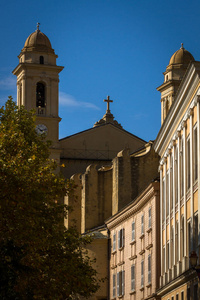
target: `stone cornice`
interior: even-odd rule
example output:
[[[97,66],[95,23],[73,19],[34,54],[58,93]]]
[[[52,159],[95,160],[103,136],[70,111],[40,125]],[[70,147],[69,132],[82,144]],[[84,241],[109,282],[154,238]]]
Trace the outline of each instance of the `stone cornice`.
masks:
[[[182,81],[174,102],[170,109],[170,110],[159,132],[154,145],[155,150],[159,155],[163,155],[163,151],[167,148],[169,143],[170,144],[172,137],[177,133],[173,132],[175,128],[174,128],[173,124],[177,124],[183,115],[184,111],[186,110],[188,105],[189,105],[187,113],[189,113],[189,109],[195,105],[195,95],[199,94],[200,62],[193,62],[190,66],[185,76]],[[190,100],[193,103],[189,104]]]
[[[117,225],[131,216],[136,213],[143,208],[146,203],[152,198],[158,196],[160,184],[158,181],[150,184],[139,196],[122,210],[111,217],[105,222],[109,230],[110,229],[114,228]]]

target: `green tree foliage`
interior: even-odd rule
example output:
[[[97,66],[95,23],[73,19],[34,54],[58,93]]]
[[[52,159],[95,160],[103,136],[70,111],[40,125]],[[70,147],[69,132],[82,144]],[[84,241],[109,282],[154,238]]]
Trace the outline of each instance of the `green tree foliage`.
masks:
[[[57,165],[55,161],[49,159],[49,142],[42,136],[37,135],[35,129],[35,119],[34,112],[29,112],[22,107],[18,109],[10,96],[4,107],[0,108],[0,299],[28,299],[71,299],[78,296],[88,297],[98,289],[98,283],[96,279],[96,271],[92,268],[90,259],[84,252],[84,246],[88,243],[88,239],[79,235],[74,228],[66,229],[62,221],[67,212],[67,207],[61,203],[60,199],[73,190],[73,184],[67,183],[63,177],[55,172]]]

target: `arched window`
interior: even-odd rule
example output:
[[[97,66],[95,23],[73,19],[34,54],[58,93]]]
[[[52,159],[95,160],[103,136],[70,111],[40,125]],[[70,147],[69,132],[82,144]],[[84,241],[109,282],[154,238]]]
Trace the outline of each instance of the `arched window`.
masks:
[[[36,86],[36,107],[45,107],[45,85],[43,83],[39,82],[38,82]]]
[[[42,56],[40,56],[40,64],[44,64],[44,57]]]

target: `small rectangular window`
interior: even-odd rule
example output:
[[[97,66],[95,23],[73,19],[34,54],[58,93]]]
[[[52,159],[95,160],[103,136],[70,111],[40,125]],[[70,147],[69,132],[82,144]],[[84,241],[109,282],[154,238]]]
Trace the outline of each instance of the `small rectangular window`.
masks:
[[[135,239],[135,221],[133,221],[132,224],[132,241],[136,240]]]
[[[144,286],[144,260],[142,260],[141,263],[141,288],[145,287]]]
[[[181,294],[181,300],[184,300],[184,291],[182,291]]]
[[[131,268],[131,291],[135,291],[135,265],[132,265]]]
[[[116,233],[114,233],[113,238],[113,251],[117,250],[116,249]]]
[[[196,283],[194,286],[194,300],[198,300],[198,286]]]
[[[148,284],[152,283],[151,282],[151,255],[148,255]]]
[[[144,215],[142,215],[141,218],[141,235],[145,234],[144,233]]]
[[[116,274],[113,274],[113,298],[117,297],[116,296]]]
[[[190,139],[188,139],[187,142],[187,189],[191,188],[190,187]]]
[[[124,288],[125,276],[125,272],[123,271],[121,271],[117,273],[117,295],[118,297],[124,295]]]
[[[176,300],[179,300],[179,294],[176,294]]]
[[[187,300],[190,300],[190,287],[188,287],[187,290]]]
[[[119,249],[124,247],[124,229],[120,229],[120,231],[118,233],[118,247]]]
[[[149,207],[149,213],[148,211],[149,215],[148,227],[151,228],[152,224],[151,226],[151,207]]]
[[[194,169],[193,167],[194,173],[194,181],[198,180],[197,179],[198,173],[198,158],[197,143],[197,126],[194,130],[194,143],[193,147],[194,151],[193,157],[194,155]]]

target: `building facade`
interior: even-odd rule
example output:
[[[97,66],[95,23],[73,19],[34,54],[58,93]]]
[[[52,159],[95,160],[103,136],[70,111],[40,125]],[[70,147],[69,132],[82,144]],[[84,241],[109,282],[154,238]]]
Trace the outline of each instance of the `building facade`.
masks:
[[[159,205],[160,197],[159,190],[160,186],[159,181],[154,181],[133,201],[120,211],[105,222],[110,232],[111,245],[110,264],[109,268],[110,270],[110,299],[128,299],[132,300],[141,299],[157,299],[156,291],[159,286],[160,267],[160,255],[159,248],[156,246],[160,243],[159,236]]]
[[[157,137],[155,144],[155,150],[161,157],[159,169],[160,173],[160,237],[161,273],[159,294],[163,300],[194,299],[198,299],[198,279],[195,272],[190,267],[189,259],[191,251],[196,251],[199,257],[200,234],[199,236],[200,220],[198,212],[200,211],[200,170],[199,166],[200,160],[200,106],[199,102],[200,98],[200,62],[194,61],[193,56],[182,47],[172,57],[166,71],[165,75],[164,83],[157,89],[161,91],[161,103],[163,114],[162,125]],[[162,105],[169,100],[171,92],[168,87],[171,86],[171,88],[177,84],[178,79],[180,84],[173,95],[173,100],[170,106]],[[168,70],[172,73],[167,78]]]

